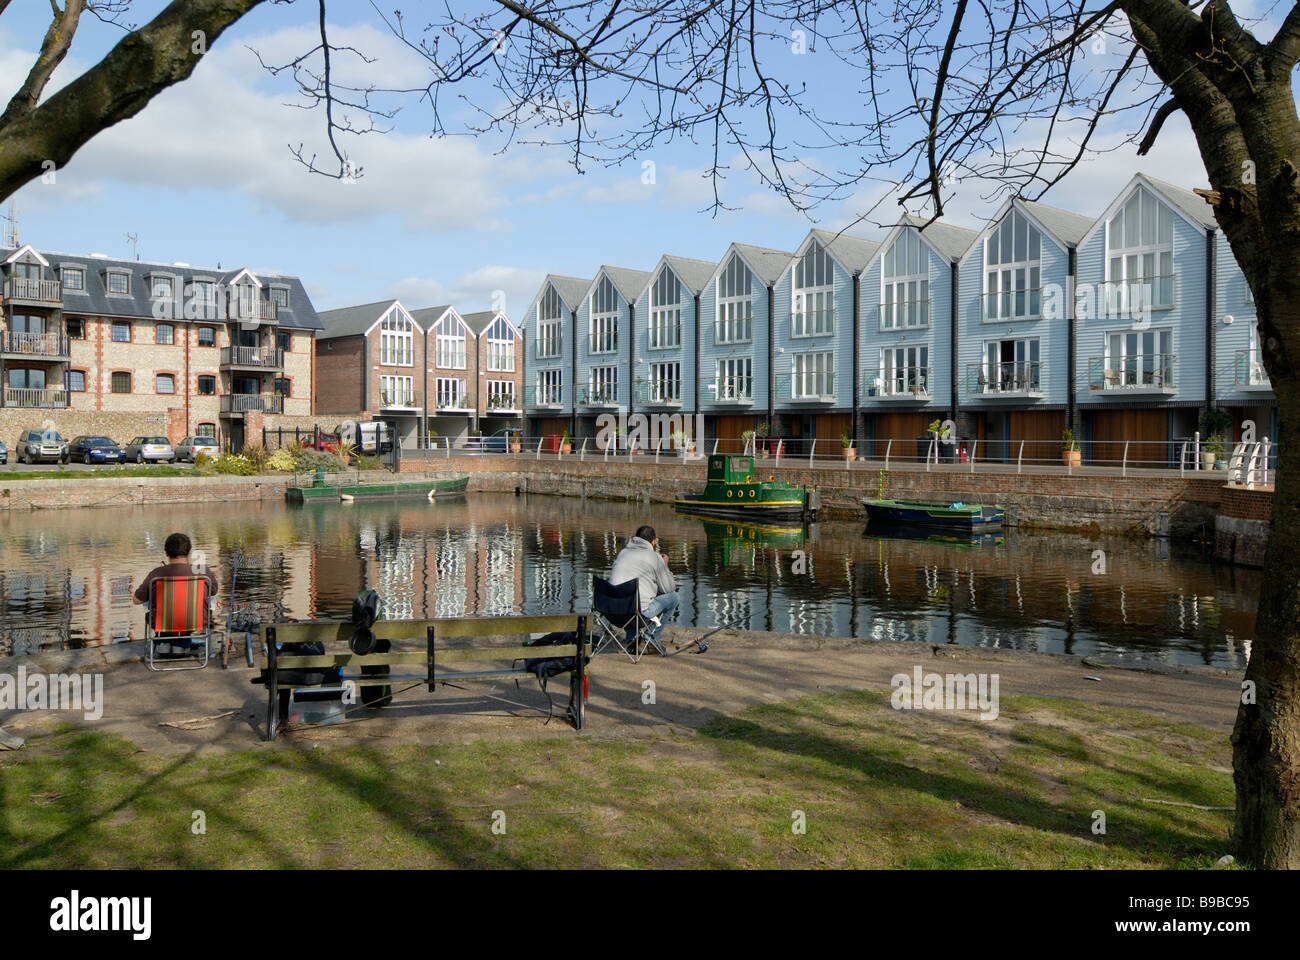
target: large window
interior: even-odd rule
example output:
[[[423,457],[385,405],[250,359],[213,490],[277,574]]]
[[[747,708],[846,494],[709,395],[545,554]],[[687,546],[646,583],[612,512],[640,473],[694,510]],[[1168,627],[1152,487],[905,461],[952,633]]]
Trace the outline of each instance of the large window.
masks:
[[[720,343],[752,342],[752,273],[738,254],[734,253],[717,281],[717,314],[715,326],[715,342]]]
[[[651,364],[649,381],[650,389],[650,401],[659,403],[672,402],[680,402],[681,372],[681,362],[661,362]]]
[[[437,409],[466,409],[467,403],[465,380],[457,378],[436,378],[435,383],[435,404]]]
[[[67,387],[70,392],[85,392],[86,388],[86,375],[85,371],[77,370],[69,370],[65,377]]]
[[[618,370],[616,366],[611,365],[591,368],[589,379],[589,386],[588,403],[613,404],[618,402]]]
[[[1142,331],[1127,330],[1110,332],[1107,336],[1105,361],[1106,365],[1105,382],[1107,387],[1172,387],[1174,383],[1174,358],[1172,352],[1172,329],[1154,329]]]
[[[1145,188],[1139,187],[1109,222],[1107,237],[1109,296],[1108,302],[1112,315],[1127,313],[1147,304],[1156,308],[1172,308],[1174,293],[1173,245],[1173,212]]]
[[[652,350],[674,348],[680,346],[681,332],[681,312],[682,290],[679,278],[666,266],[656,279],[650,290],[650,311],[647,347]]]
[[[175,329],[173,325],[169,324],[155,324],[155,343],[162,345],[172,345],[175,341]]]
[[[130,295],[129,274],[122,272],[109,272],[107,275],[107,293],[114,295]]]
[[[888,249],[883,259],[883,293],[880,311],[880,329],[904,329],[928,326],[930,301],[929,282],[929,260],[927,250],[917,230],[908,228],[902,231]]]
[[[381,402],[383,407],[414,407],[414,381],[412,376],[381,376]],[[461,380],[451,382],[463,384]]]
[[[273,393],[277,396],[287,398],[291,396],[291,378],[279,377],[273,379]]]
[[[272,286],[270,289],[270,299],[279,308],[288,308],[289,304],[289,293],[288,288],[281,286]]]
[[[486,382],[487,388],[487,404],[488,410],[517,410],[515,395],[515,385],[513,380],[489,380]]]
[[[559,404],[563,403],[563,370],[538,370],[538,403],[546,405]]]
[[[151,278],[152,292],[153,299],[172,299],[174,295],[174,282],[173,278],[166,276],[156,276]]]
[[[385,365],[411,366],[413,362],[413,322],[405,312],[395,305],[381,320],[381,349],[380,364]],[[463,337],[461,341],[463,352]]]
[[[1040,313],[1041,232],[1018,210],[1013,207],[1002,222],[985,240],[985,300],[984,319],[1000,321],[1039,317]]]
[[[86,340],[86,320],[82,318],[69,317],[65,322],[65,327],[67,335],[71,340]]]
[[[486,333],[487,341],[487,370],[494,372],[511,372],[515,369],[514,346],[514,330],[505,319],[500,317],[493,321]]]
[[[449,316],[444,318],[437,326],[435,340],[436,345],[435,366],[446,369],[466,369],[466,341],[464,329],[457,318]]]
[[[590,298],[590,335],[589,352],[593,354],[613,353],[617,351],[618,343],[618,324],[620,299],[609,277],[603,277]]]
[[[880,373],[875,385],[876,395],[885,396],[914,395],[919,396],[928,395],[929,387],[928,347],[923,346],[885,348],[880,351]]]
[[[131,373],[123,371],[116,371],[111,374],[111,392],[115,394],[128,394],[132,392]]]
[[[211,375],[199,375],[197,378],[197,394],[206,396],[215,395],[216,391],[216,377]]]
[[[111,338],[113,342],[131,342],[131,325],[129,321],[113,321],[112,325]]]
[[[175,377],[171,374],[157,374],[155,390],[159,394],[175,394]]]
[[[791,336],[798,337],[825,335],[833,333],[834,321],[833,283],[834,279],[832,258],[822,246],[814,241],[810,243],[807,251],[795,264],[793,274]]]
[[[1039,339],[1012,339],[987,341],[985,345],[985,357],[979,380],[982,393],[1033,392],[1041,389]]]
[[[563,302],[553,286],[548,286],[547,291],[538,304],[537,311],[537,355],[539,359],[560,357],[562,350],[562,327],[565,309]]]
[[[197,331],[197,345],[201,347],[212,347],[216,345],[216,333],[215,328],[209,327],[199,327]]]
[[[796,398],[815,398],[830,397],[834,395],[834,379],[833,352],[822,352],[794,354],[793,359],[793,383],[792,396]]]
[[[65,267],[60,270],[60,278],[64,289],[71,291],[84,291],[85,287],[85,277],[84,270],[80,268]]]
[[[195,436],[213,438],[217,437],[216,424],[208,422],[206,423],[199,423],[196,428]]]
[[[716,399],[722,401],[751,400],[753,395],[752,359],[748,357],[717,359],[715,384],[716,390]]]

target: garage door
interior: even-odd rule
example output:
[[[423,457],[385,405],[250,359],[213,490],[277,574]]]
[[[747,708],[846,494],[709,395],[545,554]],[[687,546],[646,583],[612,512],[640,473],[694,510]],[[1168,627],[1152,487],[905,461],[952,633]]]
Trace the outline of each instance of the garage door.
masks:
[[[1125,410],[1100,411],[1091,415],[1092,462],[1117,466],[1123,461],[1125,445],[1128,441],[1127,462],[1165,465],[1168,461],[1169,417],[1168,411],[1163,409],[1129,409]]]

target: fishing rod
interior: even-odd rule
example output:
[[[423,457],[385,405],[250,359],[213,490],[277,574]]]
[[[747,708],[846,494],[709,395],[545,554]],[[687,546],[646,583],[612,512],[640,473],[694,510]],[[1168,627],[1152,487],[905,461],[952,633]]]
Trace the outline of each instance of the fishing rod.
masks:
[[[702,654],[709,649],[709,644],[706,642],[707,638],[725,629],[733,628],[745,618],[737,617],[709,631],[693,640],[685,646],[670,653],[663,654],[664,657],[671,657],[689,651]],[[695,646],[699,649],[692,650]]]

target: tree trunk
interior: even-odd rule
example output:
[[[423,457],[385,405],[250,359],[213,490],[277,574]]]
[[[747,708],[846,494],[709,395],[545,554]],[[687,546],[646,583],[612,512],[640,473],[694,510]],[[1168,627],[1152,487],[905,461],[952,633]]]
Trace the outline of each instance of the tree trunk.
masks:
[[[1300,868],[1300,618],[1300,466],[1300,390],[1293,377],[1273,377],[1279,412],[1278,462],[1269,537],[1254,637],[1242,698],[1256,702],[1240,702],[1233,735],[1236,816],[1233,834],[1233,854],[1244,863],[1266,869]],[[1300,330],[1300,306],[1289,303],[1269,311],[1276,330]]]

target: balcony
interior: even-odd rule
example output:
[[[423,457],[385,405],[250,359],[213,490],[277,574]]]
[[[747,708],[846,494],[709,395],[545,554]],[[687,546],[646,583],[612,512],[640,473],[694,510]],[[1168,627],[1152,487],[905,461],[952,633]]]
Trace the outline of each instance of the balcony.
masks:
[[[0,353],[7,356],[56,361],[69,359],[70,343],[69,339],[65,334],[53,333],[4,332],[0,337]]]
[[[5,280],[4,288],[4,298],[6,302],[54,306],[61,306],[62,302],[61,282],[57,280],[12,277]]]
[[[62,388],[18,388],[5,386],[3,390],[3,407],[41,409],[67,408],[69,404],[69,392]]]
[[[469,414],[475,412],[469,401],[467,392],[442,392],[435,395],[434,410],[438,412],[447,413],[460,413]]]
[[[921,300],[886,302],[878,305],[879,330],[883,332],[902,331],[928,328],[930,324],[930,308],[931,302],[929,298]]]
[[[563,408],[563,388],[559,386],[549,386],[540,388],[536,386],[527,386],[524,391],[524,403],[526,408],[549,410],[557,410]]]
[[[775,378],[775,398],[777,402],[783,402],[807,404],[833,404],[836,399],[834,391],[834,380],[833,375],[818,377],[810,375],[778,374]]]
[[[235,346],[231,347],[222,347],[220,355],[220,366],[223,370],[230,369],[245,369],[263,371],[279,371],[283,369],[283,350],[268,347]]]
[[[418,393],[413,391],[409,392],[393,392],[381,390],[380,405],[381,411],[394,412],[417,412],[421,410]]]
[[[649,327],[646,333],[646,349],[658,351],[679,349],[681,345],[681,331],[680,322],[673,324],[668,324],[657,327],[653,326]]]
[[[642,406],[666,408],[681,408],[680,389],[680,384],[675,381],[659,382],[639,381],[634,384],[634,402]]]
[[[1235,356],[1235,385],[1239,390],[1248,391],[1270,392],[1272,388],[1271,381],[1264,367],[1261,356],[1258,350],[1237,350]]]
[[[996,399],[1041,399],[1045,393],[1040,361],[1015,361],[995,364],[977,363],[967,365],[967,394],[973,398]]]
[[[225,309],[226,319],[230,321],[268,322],[274,323],[277,319],[277,305],[274,301],[257,299],[250,302],[244,302],[240,296],[232,295],[226,298]]]
[[[563,352],[563,340],[562,335],[544,339],[538,339],[535,344],[535,358],[541,360],[562,358]]]
[[[588,338],[588,352],[593,355],[617,353],[618,345],[617,330],[611,333],[591,334]]]
[[[618,408],[617,386],[600,386],[598,387],[584,387],[579,389],[578,398],[578,406],[593,408]]]
[[[491,395],[487,398],[486,416],[518,415],[520,410],[514,394],[499,394]]]
[[[1032,321],[1041,319],[1041,287],[1008,290],[985,294],[982,301],[981,321],[989,323],[1010,323]]]
[[[862,392],[863,397],[870,400],[912,402],[924,402],[929,400],[930,371],[928,366],[909,366],[892,369],[884,375],[876,374],[869,374],[863,377]]]
[[[220,411],[222,415],[238,416],[251,412],[257,412],[273,414],[279,414],[283,412],[283,397],[278,394],[236,394],[223,394],[220,399]]]
[[[835,321],[835,312],[834,307],[818,310],[792,311],[790,318],[791,338],[800,338],[830,336],[834,335]]]
[[[1151,354],[1114,361],[1105,357],[1089,357],[1089,389],[1113,396],[1171,396],[1177,392],[1177,373],[1176,354]]]
[[[700,402],[715,405],[749,407],[754,403],[752,378],[731,377],[733,378],[722,377],[714,380],[701,381]]]

